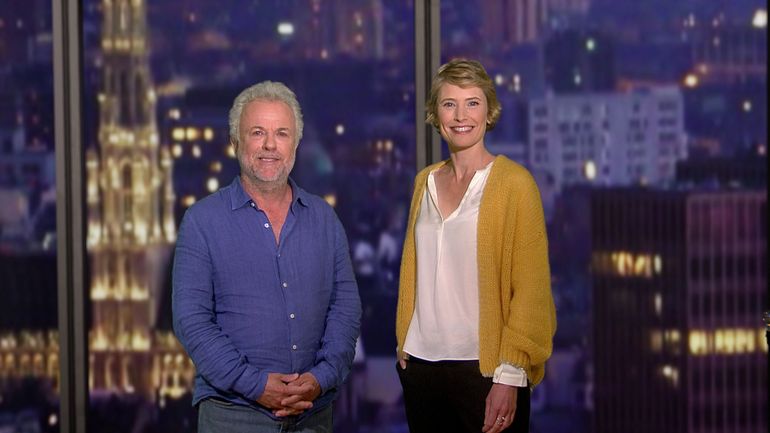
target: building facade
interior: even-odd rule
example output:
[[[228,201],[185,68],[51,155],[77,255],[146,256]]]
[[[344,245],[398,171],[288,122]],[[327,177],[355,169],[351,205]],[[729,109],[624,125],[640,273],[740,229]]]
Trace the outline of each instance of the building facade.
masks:
[[[501,0],[485,4],[481,11],[481,18],[482,22],[481,29],[483,39],[493,51],[510,48],[517,45],[537,42],[541,36],[548,16],[548,5],[547,0]]]
[[[767,27],[738,26],[727,24],[721,24],[710,27],[699,28],[693,35],[692,59],[698,74],[704,83],[737,83],[749,81],[767,82]]]
[[[587,14],[591,8],[592,0],[547,0],[548,9],[550,14]]]
[[[286,33],[295,34],[301,41],[300,45],[304,51],[302,57],[308,59],[325,60],[342,56],[358,59],[382,59],[385,53],[385,41],[384,12],[381,0],[306,0],[298,2],[292,15],[299,18],[296,23],[284,23],[293,27],[284,27]]]
[[[687,157],[687,136],[684,128],[683,99],[679,89],[663,87],[628,93],[551,96],[531,101],[529,111],[529,164],[534,173],[559,192],[566,186],[583,184],[619,186],[645,184],[650,186],[674,180],[676,162]]]
[[[594,431],[598,433],[620,432],[699,433],[714,432],[757,433],[767,431],[767,362],[768,350],[761,318],[768,301],[766,286],[766,190],[748,191],[674,191],[620,188],[595,191],[592,200],[592,258],[594,309],[595,403]]]
[[[545,76],[548,87],[557,94],[584,93],[604,93],[616,91],[616,80],[614,49],[611,38],[596,32],[570,30],[554,33],[545,43]]]

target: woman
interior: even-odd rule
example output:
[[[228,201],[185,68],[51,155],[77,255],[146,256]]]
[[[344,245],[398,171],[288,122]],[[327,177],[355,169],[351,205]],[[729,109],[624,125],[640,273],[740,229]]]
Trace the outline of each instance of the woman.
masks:
[[[417,174],[402,258],[397,316],[398,366],[411,433],[484,432],[528,432],[530,388],[543,380],[545,360],[550,356],[556,323],[551,290],[544,219],[539,192],[531,175],[521,166],[502,156],[493,156],[485,147],[484,134],[495,126],[501,111],[492,82],[481,64],[475,61],[455,60],[442,66],[433,80],[427,111],[427,122],[436,127],[448,144],[451,156],[449,160],[428,167]]]

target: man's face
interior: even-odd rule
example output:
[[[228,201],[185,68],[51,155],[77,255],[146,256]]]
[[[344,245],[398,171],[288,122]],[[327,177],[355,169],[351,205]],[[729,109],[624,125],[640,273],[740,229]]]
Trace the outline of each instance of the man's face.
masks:
[[[245,106],[241,115],[239,135],[240,143],[236,144],[236,151],[242,174],[254,183],[286,183],[294,164],[296,152],[296,126],[294,114],[288,105],[280,101],[254,100]]]

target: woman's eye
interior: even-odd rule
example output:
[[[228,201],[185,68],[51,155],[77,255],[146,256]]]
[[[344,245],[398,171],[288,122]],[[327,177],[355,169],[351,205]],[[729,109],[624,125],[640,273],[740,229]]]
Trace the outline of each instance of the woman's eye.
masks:
[[[475,107],[479,105],[479,102],[477,101],[470,101],[468,105],[472,107]]]
[[[454,107],[454,103],[450,102],[445,102],[443,105],[443,107],[447,108],[451,108]]]

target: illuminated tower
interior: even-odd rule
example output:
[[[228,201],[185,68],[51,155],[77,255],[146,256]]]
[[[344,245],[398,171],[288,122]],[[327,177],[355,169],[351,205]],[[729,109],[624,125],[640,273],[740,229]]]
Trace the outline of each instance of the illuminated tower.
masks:
[[[149,64],[145,0],[102,0],[104,19],[101,44],[104,56],[102,92],[98,96],[100,114],[99,151],[90,150],[87,156],[88,196],[88,246],[91,257],[91,278],[92,326],[90,333],[90,386],[93,393],[134,393],[153,399],[158,387],[157,372],[153,372],[153,332],[163,279],[166,273],[170,251],[176,235],[173,207],[175,197],[172,185],[172,161],[168,149],[160,146],[155,116],[156,94],[153,87]]]

